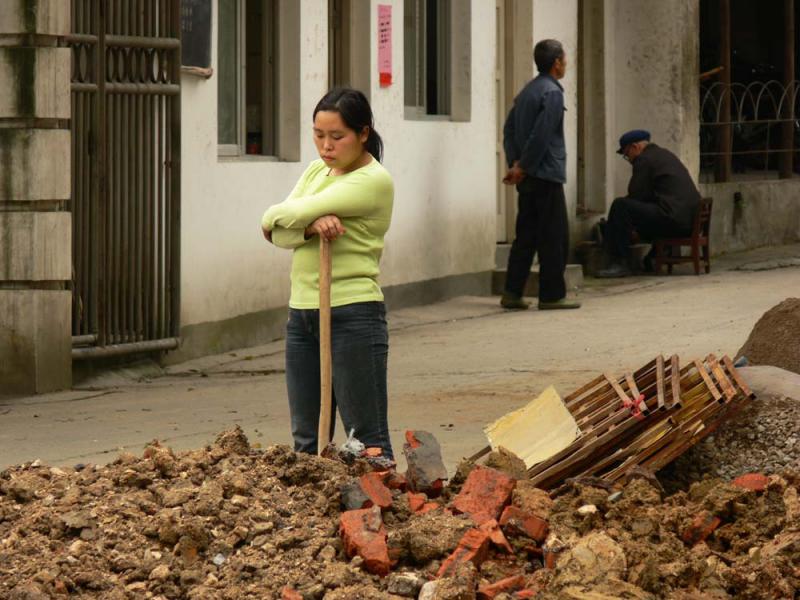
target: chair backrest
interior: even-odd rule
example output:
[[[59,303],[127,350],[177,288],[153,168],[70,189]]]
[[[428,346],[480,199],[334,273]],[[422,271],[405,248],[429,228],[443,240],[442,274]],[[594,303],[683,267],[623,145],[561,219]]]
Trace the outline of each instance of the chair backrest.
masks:
[[[701,199],[696,212],[693,227],[693,235],[698,236],[708,237],[710,228],[710,224],[713,202],[713,198],[709,197],[701,198]]]

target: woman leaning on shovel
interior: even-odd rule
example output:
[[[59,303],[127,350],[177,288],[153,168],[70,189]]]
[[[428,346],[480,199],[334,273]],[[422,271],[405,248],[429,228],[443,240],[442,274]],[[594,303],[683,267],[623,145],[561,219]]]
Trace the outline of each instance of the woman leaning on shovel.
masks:
[[[267,209],[261,223],[266,239],[277,246],[294,250],[291,274],[291,292],[286,338],[286,377],[295,450],[310,453],[318,452],[318,427],[323,428],[328,412],[325,400],[320,420],[320,372],[322,363],[322,393],[325,397],[326,354],[323,349],[327,326],[325,257],[329,242],[333,268],[330,274],[330,319],[332,366],[332,406],[338,408],[345,429],[368,447],[380,447],[385,457],[393,459],[387,421],[387,377],[388,335],[382,291],[377,281],[384,238],[390,224],[393,201],[393,180],[381,163],[383,143],[373,126],[373,116],[368,100],[359,90],[335,87],[320,100],[313,112],[313,139],[320,157],[309,165],[286,200]],[[332,437],[334,420],[330,417],[330,428],[323,445]]]

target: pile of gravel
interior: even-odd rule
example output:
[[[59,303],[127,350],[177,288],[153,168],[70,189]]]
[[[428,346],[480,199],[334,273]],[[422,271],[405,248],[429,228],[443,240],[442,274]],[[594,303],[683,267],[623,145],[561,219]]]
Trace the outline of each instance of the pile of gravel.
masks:
[[[709,476],[731,479],[750,472],[760,472],[768,475],[780,473],[787,468],[796,468],[800,463],[800,400],[780,395],[762,394],[722,424],[716,432],[703,440],[658,473],[659,478],[667,491],[686,489],[691,484]]]

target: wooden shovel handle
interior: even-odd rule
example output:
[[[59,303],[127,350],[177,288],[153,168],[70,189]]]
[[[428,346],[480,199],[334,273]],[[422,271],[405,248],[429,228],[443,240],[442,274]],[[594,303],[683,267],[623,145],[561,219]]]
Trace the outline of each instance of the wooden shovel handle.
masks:
[[[330,242],[320,236],[319,299],[320,368],[320,413],[318,433],[318,454],[321,454],[330,441],[330,434],[332,403],[331,335],[331,307],[330,303],[332,258]]]

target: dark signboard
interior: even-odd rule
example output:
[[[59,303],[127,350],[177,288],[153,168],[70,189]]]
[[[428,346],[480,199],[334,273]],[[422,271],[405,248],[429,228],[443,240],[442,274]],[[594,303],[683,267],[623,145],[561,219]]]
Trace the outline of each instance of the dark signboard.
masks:
[[[193,67],[199,69],[209,69],[211,65],[211,34],[212,0],[181,0],[182,65],[186,67]]]

